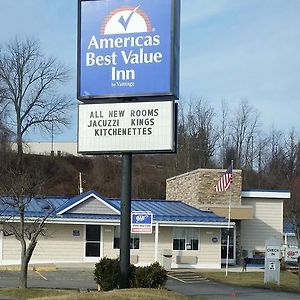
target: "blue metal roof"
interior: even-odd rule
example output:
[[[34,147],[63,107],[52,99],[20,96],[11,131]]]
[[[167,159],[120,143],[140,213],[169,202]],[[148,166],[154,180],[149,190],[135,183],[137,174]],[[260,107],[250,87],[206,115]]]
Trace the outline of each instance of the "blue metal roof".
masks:
[[[106,198],[94,191],[90,191],[70,198],[62,197],[55,197],[51,196],[47,197],[37,197],[32,199],[25,211],[26,217],[39,217],[44,215],[50,209],[54,209],[50,216],[52,218],[66,219],[107,220],[119,220],[121,216],[113,214],[100,214],[74,213],[68,213],[68,207],[73,207],[76,203],[86,199],[93,195],[101,199],[110,206],[119,211],[121,210],[121,199],[110,199]],[[216,215],[212,212],[208,211],[203,211],[186,204],[181,201],[172,201],[156,199],[133,199],[131,202],[131,211],[152,211],[154,220],[159,221],[198,222],[220,222],[224,223],[228,219]],[[0,216],[6,216],[17,215],[17,211],[13,209],[9,206],[0,202]],[[65,212],[58,215],[61,211],[66,210]]]
[[[226,218],[218,216],[212,212],[208,211],[203,211],[186,204],[181,201],[172,201],[156,199],[147,200],[139,199],[133,199],[131,202],[131,211],[152,211],[154,220],[161,221],[181,221],[204,222],[226,222]],[[121,209],[121,203],[120,199],[107,199],[106,201],[112,206],[119,210]]]
[[[48,211],[52,211],[51,216],[56,216],[56,210],[60,207],[65,203],[67,203],[69,199],[65,197],[55,196],[44,196],[42,197],[35,197],[30,200],[28,197],[28,199],[24,198],[24,200],[29,202],[25,208],[25,213],[26,217],[36,217],[43,216]],[[18,213],[16,208],[12,206],[14,200],[13,197],[6,196],[1,198],[0,199],[0,216],[17,216]]]

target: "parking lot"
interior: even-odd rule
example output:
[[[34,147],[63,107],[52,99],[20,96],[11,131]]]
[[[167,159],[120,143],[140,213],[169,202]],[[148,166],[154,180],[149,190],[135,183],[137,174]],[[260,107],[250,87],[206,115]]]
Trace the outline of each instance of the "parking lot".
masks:
[[[217,300],[223,300],[235,298],[247,300],[253,299],[260,300],[270,299],[274,300],[291,299],[299,300],[299,294],[288,293],[259,288],[253,288],[230,285],[222,284],[207,280],[203,280],[198,278],[191,280],[190,275],[191,272],[186,272],[189,274],[180,273],[182,277],[178,278],[178,271],[167,281],[167,288],[187,296],[193,296],[202,295]],[[54,271],[45,271],[37,269],[37,271],[28,271],[28,287],[50,288],[65,289],[76,289],[84,291],[89,290],[96,290],[96,284],[93,278],[93,266],[87,267],[79,266],[75,268],[58,268]],[[0,273],[0,288],[11,287],[17,287],[19,272],[15,271],[6,271],[2,270]]]
[[[55,271],[49,271],[45,272],[39,271],[28,271],[28,287],[53,288],[69,289],[92,290],[96,290],[96,284],[93,278],[93,269],[70,269],[66,270],[58,269]],[[19,272],[13,271],[0,271],[0,287],[18,287],[18,280]]]

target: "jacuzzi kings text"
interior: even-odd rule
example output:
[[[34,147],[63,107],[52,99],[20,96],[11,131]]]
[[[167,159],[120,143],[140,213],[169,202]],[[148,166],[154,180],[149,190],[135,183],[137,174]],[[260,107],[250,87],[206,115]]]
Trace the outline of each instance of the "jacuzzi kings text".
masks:
[[[98,39],[94,36],[91,37],[87,49],[85,63],[88,68],[96,65],[100,67],[107,66],[111,66],[111,74],[112,86],[118,86],[131,84],[134,85],[134,82],[119,82],[122,81],[135,80],[136,77],[135,70],[132,66],[139,64],[146,64],[161,63],[164,55],[160,52],[146,51],[147,47],[151,47],[152,48],[160,45],[160,35],[148,35],[146,36],[136,36],[109,38],[102,38]],[[101,55],[97,55],[97,52],[110,52],[109,54]],[[124,68],[120,69],[117,68],[118,64],[125,66]]]

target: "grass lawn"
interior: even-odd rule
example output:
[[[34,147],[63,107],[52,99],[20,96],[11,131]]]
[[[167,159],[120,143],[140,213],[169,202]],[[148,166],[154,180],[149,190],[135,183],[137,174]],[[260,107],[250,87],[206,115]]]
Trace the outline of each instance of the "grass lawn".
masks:
[[[189,298],[173,292],[161,289],[131,289],[117,290],[106,292],[84,292],[80,293],[76,291],[55,290],[47,289],[33,289],[30,288],[26,289],[0,289],[0,294],[13,297],[17,299],[34,299],[36,300],[41,299],[45,300],[49,299],[66,300],[83,300],[88,299],[111,300],[135,300],[139,299],[148,300],[187,300],[191,299],[196,300],[205,300],[208,298],[201,297],[197,297]]]
[[[264,272],[229,272],[227,278],[224,272],[206,272],[202,274],[206,277],[213,280],[220,282],[232,284],[245,286],[260,287],[266,287],[264,284]],[[280,286],[273,284],[267,285],[267,287],[280,290],[298,292],[300,293],[300,290],[298,280],[298,275],[285,271],[281,271],[280,278]]]
[[[29,288],[25,289],[13,288],[1,288],[0,291],[0,295],[10,296],[10,297],[18,299],[31,299],[45,297],[52,297],[64,295],[73,295],[78,292],[77,291],[65,290],[47,289]]]

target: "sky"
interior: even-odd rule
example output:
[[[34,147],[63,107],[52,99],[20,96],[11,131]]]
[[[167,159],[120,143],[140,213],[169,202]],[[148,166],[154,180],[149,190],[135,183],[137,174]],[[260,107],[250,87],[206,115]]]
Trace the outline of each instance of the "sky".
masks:
[[[226,100],[229,105],[235,106],[243,99],[259,111],[261,116],[261,121],[266,128],[273,126],[278,129],[287,130],[294,128],[299,131],[300,93],[300,0],[182,0],[181,4],[180,61],[180,94],[182,99],[201,97],[217,110],[220,106],[222,100]],[[55,57],[71,69],[72,79],[63,89],[76,101],[76,74],[77,20],[77,0],[0,0],[0,45],[4,45],[15,37],[31,37],[40,41],[42,51],[47,55]],[[76,104],[72,113],[72,125],[62,133],[54,137],[56,141],[76,141],[77,127],[77,109]],[[35,134],[27,135],[27,140],[51,140],[50,136]]]

